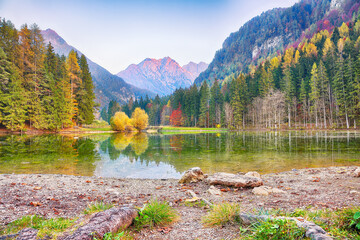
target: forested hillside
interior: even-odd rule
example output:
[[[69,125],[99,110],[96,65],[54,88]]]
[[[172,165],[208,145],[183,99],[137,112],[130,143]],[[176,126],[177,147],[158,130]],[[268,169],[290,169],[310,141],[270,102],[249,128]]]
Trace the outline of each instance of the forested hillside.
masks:
[[[213,60],[210,64],[207,70],[202,73],[194,82],[198,85],[206,79],[210,84],[216,79],[223,80],[232,74],[246,73],[250,72],[252,68],[262,62],[269,57],[274,57],[290,45],[296,46],[303,38],[310,37],[316,32],[322,30],[332,31],[333,26],[340,26],[342,22],[346,22],[351,20],[359,5],[359,1],[353,0],[303,0],[289,8],[279,8],[268,11],[252,19],[242,26],[238,31],[233,33],[225,40],[221,49],[217,51]]]
[[[35,24],[29,26],[25,24],[18,31],[11,22],[4,19],[0,19],[0,124],[11,130],[22,130],[26,127],[38,129],[44,129],[55,130],[85,123],[90,124],[94,119],[94,99],[95,99],[93,82],[85,55],[79,56],[75,51],[71,50],[68,56],[60,56],[54,53],[54,49],[51,44],[45,45],[39,27]]]
[[[223,82],[215,81],[209,88],[208,81],[204,81],[200,88],[194,85],[187,89],[178,89],[171,97],[159,98],[139,103],[133,101],[122,108],[132,110],[136,104],[145,106],[150,115],[150,124],[155,125],[195,126],[208,127],[225,126],[232,129],[249,128],[341,128],[358,127],[360,118],[360,34],[359,3],[354,2],[347,13],[340,16],[352,16],[351,21],[343,22],[337,27],[316,31],[310,36],[301,38],[300,42],[283,50],[283,54],[276,55],[261,62],[248,73],[231,74]],[[327,23],[327,18],[322,21]],[[320,25],[316,24],[311,29]]]
[[[140,98],[141,96],[145,97],[147,95],[150,97],[156,97],[153,93],[144,89],[141,89],[127,83],[121,78],[117,76],[112,74],[101,66],[87,58],[88,63],[91,74],[95,87],[96,102],[97,102],[102,106],[108,105],[111,100],[115,100],[121,103],[125,103],[131,98]],[[73,50],[77,52],[81,55],[81,52],[69,44],[60,36],[52,29],[46,29],[48,30],[41,31],[45,44],[51,43],[53,45],[55,53],[66,56]]]

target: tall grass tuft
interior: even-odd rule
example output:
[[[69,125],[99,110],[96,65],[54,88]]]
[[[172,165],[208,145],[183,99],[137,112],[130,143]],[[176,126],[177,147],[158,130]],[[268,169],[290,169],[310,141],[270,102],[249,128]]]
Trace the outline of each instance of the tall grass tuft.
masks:
[[[139,216],[135,218],[134,224],[135,228],[139,229],[145,227],[151,227],[149,228],[159,225],[166,225],[174,222],[178,220],[179,216],[177,212],[165,202],[163,202],[156,200],[152,200],[139,211]]]
[[[87,208],[85,209],[83,213],[87,215],[87,214],[91,214],[102,211],[112,208],[115,205],[111,204],[107,204],[102,202],[94,202],[90,204],[89,204]]]
[[[240,212],[240,208],[239,204],[235,203],[229,203],[225,202],[225,203],[213,205],[209,213],[202,218],[202,222],[204,225],[209,227],[214,226],[222,226],[228,223],[234,222],[237,221],[239,212]]]

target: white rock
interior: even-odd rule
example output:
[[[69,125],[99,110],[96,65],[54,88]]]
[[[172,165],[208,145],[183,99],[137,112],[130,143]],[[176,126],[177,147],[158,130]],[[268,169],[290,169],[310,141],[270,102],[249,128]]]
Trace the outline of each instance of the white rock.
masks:
[[[357,168],[354,172],[354,177],[360,177],[360,168]]]
[[[267,187],[259,186],[261,187],[256,187],[252,190],[253,194],[257,195],[261,195],[265,196],[269,195],[269,191],[265,188]]]
[[[220,195],[218,196],[222,195],[222,192],[214,186],[210,186],[210,188],[206,191],[208,192],[212,195]]]
[[[258,172],[254,171],[252,171],[245,174],[245,176],[247,176],[261,178],[261,176]]]
[[[252,192],[256,195],[262,195],[266,196],[273,193],[277,194],[281,194],[286,193],[286,192],[282,190],[277,188],[273,188],[268,186],[262,186],[254,188]]]

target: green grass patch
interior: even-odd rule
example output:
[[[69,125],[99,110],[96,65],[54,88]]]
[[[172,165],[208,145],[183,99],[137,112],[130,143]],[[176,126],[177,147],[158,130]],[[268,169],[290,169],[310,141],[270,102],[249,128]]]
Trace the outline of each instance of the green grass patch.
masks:
[[[205,226],[209,227],[214,226],[223,226],[228,223],[233,223],[238,221],[238,216],[240,209],[240,208],[239,204],[235,203],[221,203],[223,204],[219,204],[213,205],[207,215],[206,215],[202,218],[202,222]]]
[[[183,203],[181,204],[188,207],[194,207],[203,208],[208,207],[207,203],[202,200],[194,202],[186,202],[186,201]]]
[[[6,228],[0,232],[0,234],[11,234],[16,233],[25,228],[33,228],[39,230],[38,235],[39,238],[43,238],[47,236],[54,238],[60,233],[61,233],[73,225],[75,221],[75,219],[56,218],[52,219],[46,219],[42,217],[35,215],[31,215],[29,216],[25,216],[8,224]]]
[[[139,216],[135,218],[134,223],[135,228],[138,230],[144,227],[149,227],[151,228],[158,225],[162,226],[170,224],[178,220],[179,216],[177,212],[165,202],[163,202],[156,200],[152,200],[142,208],[139,212]]]
[[[243,233],[241,239],[265,240],[263,239],[276,240],[280,239],[283,240],[289,240],[306,239],[305,234],[306,230],[298,227],[294,221],[283,219],[277,219],[275,220],[271,220],[260,223],[252,226],[248,229],[244,229],[240,228]],[[249,229],[251,233],[246,234]]]
[[[113,131],[110,126],[108,127],[98,127],[80,128],[81,131],[87,131],[85,132],[92,131]]]
[[[117,233],[113,233],[109,232],[104,235],[102,239],[103,240],[130,240],[134,239],[133,235],[128,231],[121,231],[121,230]],[[101,239],[97,239],[99,238],[94,237],[94,240],[99,240]]]
[[[111,204],[107,204],[102,202],[94,202],[90,204],[89,204],[87,208],[85,209],[83,213],[87,215],[106,210],[111,208],[115,205]]]
[[[183,131],[200,131],[198,132],[207,131],[212,131],[216,132],[223,131],[227,131],[227,129],[223,128],[209,128],[191,127],[179,127],[165,126],[161,128],[161,132],[166,132]]]

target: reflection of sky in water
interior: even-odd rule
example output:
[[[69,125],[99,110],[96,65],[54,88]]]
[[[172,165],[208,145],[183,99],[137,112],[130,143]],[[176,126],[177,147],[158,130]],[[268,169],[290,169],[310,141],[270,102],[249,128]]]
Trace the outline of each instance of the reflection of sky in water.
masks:
[[[94,174],[96,176],[106,177],[125,178],[135,178],[156,179],[179,178],[181,177],[181,173],[177,172],[173,166],[169,164],[163,163],[158,164],[154,162],[143,162],[134,160],[131,162],[128,157],[121,154],[116,160],[111,160],[107,153],[106,154],[101,154],[101,160],[95,163],[96,167]]]

